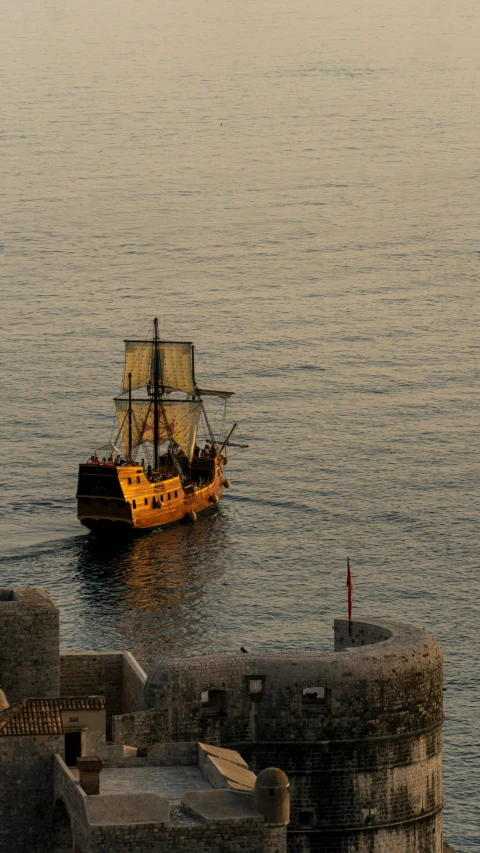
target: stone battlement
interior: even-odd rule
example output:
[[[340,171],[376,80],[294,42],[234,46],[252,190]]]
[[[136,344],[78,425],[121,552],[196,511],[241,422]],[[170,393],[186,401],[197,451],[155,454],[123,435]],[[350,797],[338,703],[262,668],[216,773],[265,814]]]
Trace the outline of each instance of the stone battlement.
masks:
[[[335,620],[335,652],[259,653],[202,656],[198,658],[170,658],[158,664],[148,677],[145,690],[146,709],[165,712],[160,722],[162,740],[191,740],[193,733],[215,743],[214,734],[223,742],[288,740],[347,739],[408,734],[440,725],[442,721],[443,685],[441,651],[436,641],[423,630],[402,623],[388,622],[354,621],[350,635],[347,620]]]
[[[317,850],[335,853],[345,844],[373,844],[371,851],[442,853],[442,820],[441,729],[443,716],[442,653],[436,641],[423,630],[395,621],[335,620],[333,652],[271,652],[208,655],[201,658],[174,658],[161,661],[148,677],[145,690],[146,712],[113,718],[114,738],[145,748],[153,741],[200,740],[237,749],[256,773],[266,766],[283,767],[292,782],[292,816],[289,828],[289,850]]]
[[[0,589],[0,684],[4,690],[2,718],[6,723],[31,707],[35,709],[34,725],[9,726],[0,739],[0,795],[3,805],[0,847],[51,852],[53,766],[58,799],[55,809],[56,847],[68,849],[73,837],[84,853],[117,853],[152,849],[151,827],[170,853],[230,851],[238,849],[238,826],[242,827],[244,846],[250,851],[285,851],[289,853],[339,853],[347,848],[372,853],[446,853],[442,833],[442,774],[443,664],[441,651],[434,638],[420,628],[389,620],[335,619],[333,651],[279,650],[162,659],[147,677],[129,652],[83,652],[59,654],[59,611],[45,590]],[[255,775],[264,779],[265,814],[269,813],[269,779],[284,779],[284,791],[289,786],[290,820],[285,843],[285,823],[272,827],[254,804]],[[88,797],[71,766],[78,756],[89,757],[100,767],[100,795]],[[170,784],[171,776],[189,781],[174,803],[158,786]],[[101,708],[83,706],[94,697],[103,697]],[[200,788],[195,784],[196,774],[203,778]]]
[[[92,758],[78,759],[78,765],[94,768],[98,787],[92,796],[78,771],[66,766],[60,755],[54,756],[54,790],[55,812],[53,843],[55,848],[72,847],[72,841],[86,853],[130,853],[133,849],[141,853],[155,849],[181,853],[221,853],[241,847],[251,853],[286,853],[286,825],[288,821],[288,779],[281,787],[272,782],[266,796],[238,753],[203,744],[187,745],[191,761],[186,765],[183,760],[186,750],[170,743],[167,750],[151,748],[148,763],[142,766],[101,768],[102,761]],[[175,760],[178,755],[183,759],[179,766]],[[170,763],[164,763],[168,754]]]

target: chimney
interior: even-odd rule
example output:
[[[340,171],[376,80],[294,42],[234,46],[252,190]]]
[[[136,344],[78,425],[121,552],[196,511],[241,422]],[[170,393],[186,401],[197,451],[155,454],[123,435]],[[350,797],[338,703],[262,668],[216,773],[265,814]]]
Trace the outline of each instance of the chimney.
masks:
[[[95,756],[77,757],[76,763],[79,771],[79,777],[80,785],[87,795],[98,795],[100,792],[100,774],[103,765],[101,759]]]

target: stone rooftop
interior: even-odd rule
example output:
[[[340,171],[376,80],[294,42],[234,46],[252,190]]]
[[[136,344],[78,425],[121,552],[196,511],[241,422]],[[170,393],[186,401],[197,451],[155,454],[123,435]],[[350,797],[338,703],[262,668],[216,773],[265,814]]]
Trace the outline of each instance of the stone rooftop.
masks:
[[[128,768],[124,767],[104,767],[101,773],[100,791],[101,795],[122,795],[146,793],[158,795],[169,801],[170,805],[179,805],[186,793],[192,791],[211,791],[212,787],[198,766],[149,766]],[[78,770],[72,768],[71,772],[75,778],[79,778]]]
[[[99,772],[99,789],[89,795],[80,769],[67,767],[59,755],[55,755],[54,788],[54,799],[61,799],[80,822],[84,836],[102,826],[102,838],[113,830],[112,840],[117,844],[123,832],[130,842],[139,840],[138,833],[151,833],[152,849],[157,849],[161,832],[193,830],[198,834],[192,836],[191,843],[197,838],[203,838],[204,828],[224,826],[229,843],[243,833],[251,834],[241,849],[257,851],[261,848],[250,843],[256,838],[254,827],[263,826],[266,818],[254,806],[254,789],[256,778],[236,751],[202,743],[180,743],[163,745],[159,743],[149,748],[147,756],[129,758],[134,761],[159,762],[136,764],[132,766],[104,766]],[[169,836],[164,849],[173,850],[174,836]],[[208,845],[220,830],[216,829],[213,834],[206,835]],[[146,850],[145,837],[141,836],[141,849]],[[277,825],[284,827],[288,821],[281,820]],[[278,849],[278,833],[274,849]],[[209,850],[210,846],[202,846],[202,850]],[[215,850],[224,849],[216,845]]]

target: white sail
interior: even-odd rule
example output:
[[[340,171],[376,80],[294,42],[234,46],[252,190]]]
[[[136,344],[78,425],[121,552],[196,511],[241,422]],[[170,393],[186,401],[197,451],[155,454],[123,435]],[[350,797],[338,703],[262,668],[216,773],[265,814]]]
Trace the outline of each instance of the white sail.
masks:
[[[153,346],[152,341],[125,341],[125,368],[123,386],[123,392],[127,391],[129,383],[128,378],[130,372],[131,375],[131,384],[132,390],[144,387],[153,381],[152,359],[153,355]]]
[[[182,391],[188,394],[195,395],[195,388],[193,372],[193,365],[192,344],[188,342],[166,342],[158,341],[156,345],[158,353],[158,367],[159,383],[169,389]],[[128,391],[128,377],[130,372],[132,390],[145,387],[153,382],[155,370],[154,360],[155,346],[154,341],[133,341],[127,340],[125,344],[125,368],[123,386],[123,392]]]
[[[192,343],[161,342],[158,344],[162,379],[164,386],[179,390],[191,395],[195,395],[195,387],[193,371]]]
[[[135,449],[142,441],[142,436],[144,429],[144,424],[148,421],[150,409],[152,408],[152,401],[135,401],[132,401],[132,449]],[[129,404],[127,399],[116,399],[115,402],[119,427],[120,439],[125,456],[128,456],[129,436],[129,421],[128,414]],[[163,434],[163,438],[159,436],[159,444],[169,437]],[[143,439],[148,441],[148,438]]]
[[[159,445],[171,439],[183,450],[190,462],[192,459],[201,411],[201,401],[167,401],[163,400],[158,402],[158,417]],[[153,400],[132,400],[132,449],[144,442],[154,443],[154,417]],[[127,399],[115,399],[122,446],[126,456],[128,452],[129,431],[128,414],[129,403]]]

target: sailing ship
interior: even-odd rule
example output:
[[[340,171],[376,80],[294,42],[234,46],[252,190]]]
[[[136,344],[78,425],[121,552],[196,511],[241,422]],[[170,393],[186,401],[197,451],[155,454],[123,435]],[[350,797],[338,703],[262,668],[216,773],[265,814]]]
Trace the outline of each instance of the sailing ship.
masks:
[[[159,338],[158,321],[155,317],[152,340],[125,340],[125,367],[121,394],[114,398],[118,421],[118,433],[115,441],[99,447],[87,463],[80,464],[77,489],[78,517],[81,523],[95,534],[110,534],[146,530],[182,520],[195,521],[199,513],[217,505],[224,489],[231,485],[224,475],[227,459],[226,450],[237,424],[233,425],[224,439],[218,439],[212,431],[203,398],[213,396],[228,400],[234,392],[200,389],[195,378],[194,345],[190,342],[165,341]],[[201,450],[197,443],[198,426],[203,415],[208,440]],[[101,460],[97,452],[106,454]],[[123,457],[118,447],[120,441]]]

